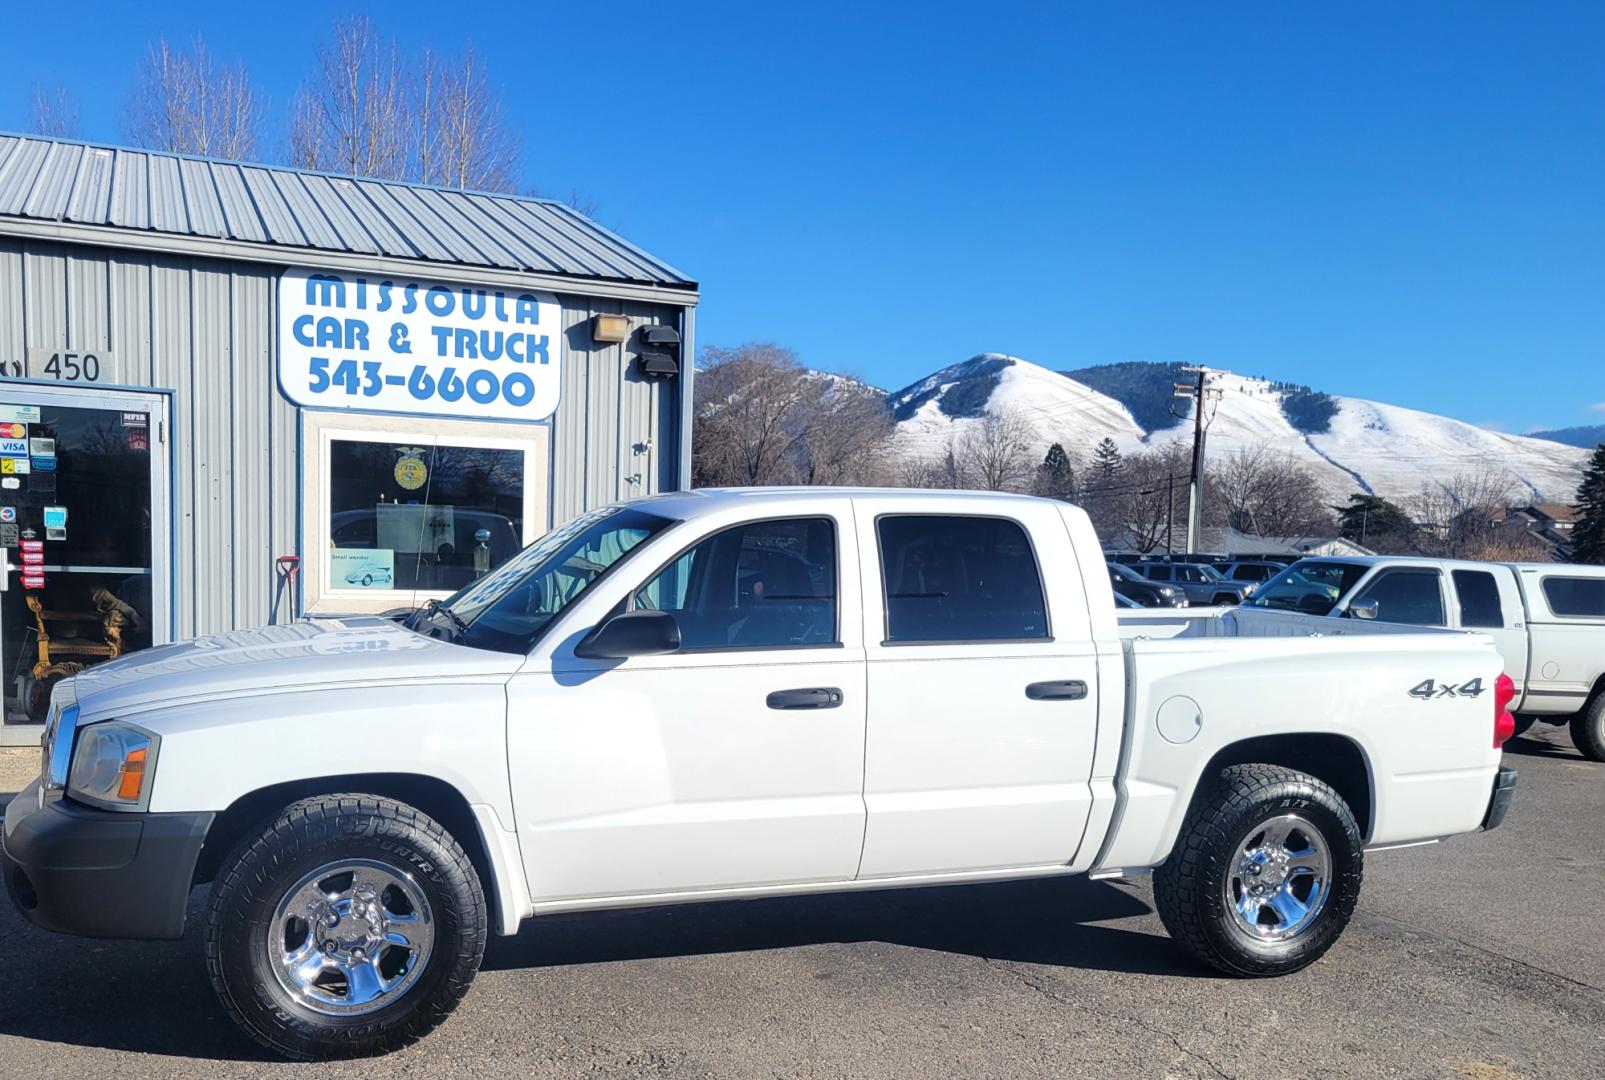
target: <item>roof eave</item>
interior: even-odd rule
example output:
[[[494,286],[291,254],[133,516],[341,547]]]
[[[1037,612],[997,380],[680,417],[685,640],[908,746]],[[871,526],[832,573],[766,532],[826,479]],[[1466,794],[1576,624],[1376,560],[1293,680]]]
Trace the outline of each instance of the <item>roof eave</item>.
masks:
[[[0,218],[0,235],[96,246],[129,248],[154,253],[178,254],[282,266],[297,265],[391,273],[399,277],[424,277],[477,284],[502,284],[582,296],[634,300],[692,308],[700,301],[697,283],[672,284],[510,270],[487,266],[419,260],[264,243],[130,229],[121,226],[44,220],[8,216]]]

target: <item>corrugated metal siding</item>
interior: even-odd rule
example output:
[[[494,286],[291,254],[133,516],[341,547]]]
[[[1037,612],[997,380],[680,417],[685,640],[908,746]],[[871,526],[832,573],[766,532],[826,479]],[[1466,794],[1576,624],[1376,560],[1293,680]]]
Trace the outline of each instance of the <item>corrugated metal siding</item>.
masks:
[[[388,255],[510,270],[534,270],[565,275],[692,289],[695,283],[674,268],[563,205],[545,201],[365,179],[360,181],[294,170],[14,135],[0,135],[0,215],[304,248],[341,253],[374,253],[376,246]]]
[[[179,598],[173,624],[180,637],[269,622],[278,580],[273,559],[298,550],[298,412],[277,389],[275,338],[278,271],[269,266],[0,237],[0,362],[22,361],[29,345],[101,350],[110,355],[103,382],[176,390],[170,446],[176,471],[174,565]],[[641,379],[625,346],[593,344],[588,322],[596,312],[623,313],[636,325],[677,322],[679,308],[632,302],[564,297],[565,353],[562,398],[553,421],[549,522],[560,522],[596,505],[655,492],[673,483],[679,384]]]

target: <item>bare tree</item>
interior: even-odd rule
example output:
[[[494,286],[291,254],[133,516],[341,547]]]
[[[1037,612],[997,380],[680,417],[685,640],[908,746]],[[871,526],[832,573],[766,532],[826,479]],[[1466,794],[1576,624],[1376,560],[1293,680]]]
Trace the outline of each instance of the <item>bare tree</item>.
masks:
[[[522,153],[520,140],[508,121],[501,91],[491,80],[482,58],[470,44],[454,57],[427,50],[418,56],[406,55],[365,16],[353,16],[336,23],[330,41],[319,48],[314,69],[293,100],[289,137],[290,158],[298,166],[354,175],[417,181],[456,188],[511,192],[517,190]]]
[[[1034,477],[1036,447],[1034,433],[1022,416],[1012,410],[988,413],[956,434],[952,449],[964,486],[982,490],[1024,492],[1030,490]]]
[[[1113,490],[1112,513],[1139,551],[1150,552],[1168,541],[1173,547],[1178,527],[1184,530],[1185,501],[1180,501],[1180,512],[1175,504],[1178,485],[1185,492],[1185,481],[1190,468],[1190,450],[1182,444],[1173,442],[1125,458],[1119,486]],[[1104,508],[1101,516],[1106,520],[1111,516],[1109,508]]]
[[[75,139],[80,137],[80,110],[78,102],[63,85],[48,87],[37,83],[32,86],[30,97],[30,125],[33,133],[49,137]]]
[[[895,427],[882,393],[857,380],[847,377],[811,376],[818,395],[810,402],[805,399],[806,411],[795,447],[800,482],[811,484],[844,485],[885,483],[889,478],[888,447]]]
[[[799,479],[792,450],[798,436],[802,409],[811,394],[807,374],[793,351],[771,343],[749,343],[732,348],[707,347],[703,352],[703,361],[695,382],[698,398],[693,441],[696,486],[760,485],[791,483]]]
[[[331,40],[318,49],[312,74],[294,98],[289,136],[291,163],[306,168],[391,179],[411,179],[412,149],[416,134],[411,95],[404,61],[394,40],[384,38],[366,16],[356,15],[335,23]]]
[[[502,94],[490,83],[482,61],[470,44],[459,56],[443,59],[432,51],[425,51],[418,77],[414,106],[417,117],[419,178],[424,182],[456,188],[508,192],[517,188],[522,143],[507,123]]]
[[[1428,482],[1407,508],[1420,527],[1418,542],[1427,553],[1450,558],[1484,558],[1483,553],[1521,539],[1505,526],[1506,511],[1517,501],[1518,484],[1510,473],[1488,466],[1454,474],[1443,480]]]
[[[1227,524],[1238,531],[1258,536],[1285,537],[1334,534],[1336,523],[1317,475],[1291,457],[1262,446],[1243,448],[1228,454],[1207,478],[1209,494],[1205,504],[1216,524]]]
[[[127,134],[136,146],[236,160],[254,157],[265,102],[253,88],[242,63],[215,65],[203,38],[196,37],[188,50],[175,50],[162,38],[150,46],[126,98]]]

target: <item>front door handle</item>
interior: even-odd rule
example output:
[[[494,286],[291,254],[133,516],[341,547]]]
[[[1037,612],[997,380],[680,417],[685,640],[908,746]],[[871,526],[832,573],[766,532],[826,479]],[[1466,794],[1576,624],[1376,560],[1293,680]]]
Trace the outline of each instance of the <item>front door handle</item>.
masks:
[[[1088,687],[1085,681],[1079,680],[1062,680],[1031,683],[1025,689],[1026,696],[1032,700],[1084,700],[1088,694]]]
[[[822,709],[839,707],[843,701],[842,691],[838,688],[808,688],[782,690],[769,693],[765,701],[769,708],[780,710]]]

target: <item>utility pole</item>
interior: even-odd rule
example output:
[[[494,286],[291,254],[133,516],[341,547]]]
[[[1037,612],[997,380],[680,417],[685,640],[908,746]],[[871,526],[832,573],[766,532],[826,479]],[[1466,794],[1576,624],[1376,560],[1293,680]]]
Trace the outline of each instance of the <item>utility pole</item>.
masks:
[[[1196,383],[1174,383],[1174,397],[1192,399],[1194,429],[1187,526],[1187,555],[1196,554],[1200,549],[1203,515],[1203,492],[1205,437],[1207,428],[1206,403],[1211,397],[1218,398],[1223,391],[1209,386],[1210,369],[1200,366],[1194,367],[1188,366],[1181,370],[1196,375]]]

